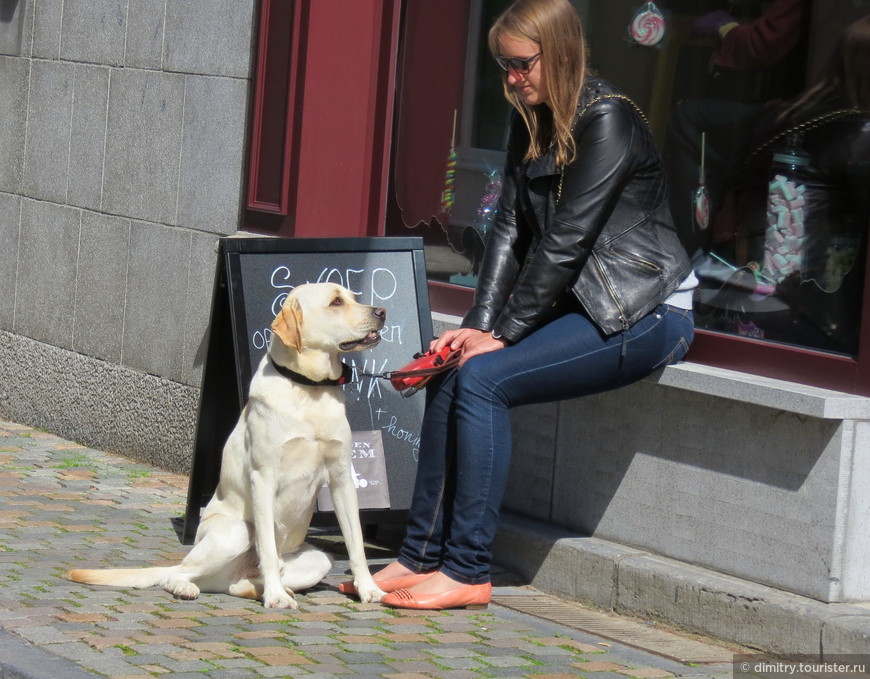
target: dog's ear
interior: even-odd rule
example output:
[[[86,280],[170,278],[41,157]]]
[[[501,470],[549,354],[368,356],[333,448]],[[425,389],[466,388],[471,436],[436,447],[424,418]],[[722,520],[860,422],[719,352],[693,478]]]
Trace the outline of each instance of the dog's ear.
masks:
[[[272,324],[271,329],[280,339],[286,346],[291,347],[298,351],[302,351],[302,339],[300,326],[302,321],[302,310],[297,300],[293,299],[284,305]]]

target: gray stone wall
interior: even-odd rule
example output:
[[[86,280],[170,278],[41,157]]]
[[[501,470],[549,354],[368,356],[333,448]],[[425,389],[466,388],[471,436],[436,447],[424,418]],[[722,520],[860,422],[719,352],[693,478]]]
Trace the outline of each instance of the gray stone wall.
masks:
[[[0,0],[0,265],[0,352],[5,380],[0,392],[0,414],[102,447],[155,461],[155,452],[162,465],[186,471],[189,436],[168,444],[166,426],[185,430],[193,425],[211,298],[218,237],[238,231],[241,209],[255,0]],[[155,416],[121,435],[112,419],[132,400]],[[35,393],[66,408],[62,415],[36,402]]]

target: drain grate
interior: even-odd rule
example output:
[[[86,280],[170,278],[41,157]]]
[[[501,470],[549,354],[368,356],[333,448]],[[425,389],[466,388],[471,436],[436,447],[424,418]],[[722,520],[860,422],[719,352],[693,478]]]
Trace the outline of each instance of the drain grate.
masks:
[[[617,618],[545,595],[501,595],[493,597],[492,603],[588,633],[612,641],[649,652],[685,664],[705,664],[730,663],[734,660],[732,651],[650,627],[634,621]]]

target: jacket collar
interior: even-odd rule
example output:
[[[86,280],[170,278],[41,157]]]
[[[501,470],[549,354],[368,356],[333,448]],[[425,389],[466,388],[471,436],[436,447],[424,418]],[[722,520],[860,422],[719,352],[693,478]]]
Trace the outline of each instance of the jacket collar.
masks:
[[[535,179],[544,176],[559,174],[561,170],[556,164],[554,151],[547,151],[538,158],[529,162],[526,174],[529,179]],[[578,103],[575,116],[587,106],[590,101],[603,92],[613,92],[613,87],[601,79],[589,77],[586,81]]]
[[[543,176],[559,174],[559,169],[556,164],[554,151],[548,151],[539,157],[529,162],[526,174],[529,179],[535,179]]]

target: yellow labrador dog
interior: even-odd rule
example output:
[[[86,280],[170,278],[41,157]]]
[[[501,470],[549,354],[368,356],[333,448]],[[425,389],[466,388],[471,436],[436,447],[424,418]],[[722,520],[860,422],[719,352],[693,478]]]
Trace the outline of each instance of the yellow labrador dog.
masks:
[[[340,354],[377,345],[386,315],[385,309],[359,304],[347,289],[329,282],[297,286],[289,295],[272,325],[273,335],[268,353],[259,364],[251,382],[248,401],[224,447],[219,485],[202,515],[193,547],[179,566],[130,569],[72,570],[67,577],[81,583],[139,588],[160,585],[179,599],[195,599],[200,591],[228,593],[240,597],[261,599],[268,608],[298,608],[292,592],[314,586],[330,571],[331,558],[304,542],[320,487],[328,481],[338,521],[347,546],[354,584],[363,602],[378,602],[383,594],[372,579],[365,559],[356,492],[350,468],[351,431],[345,411]]]

